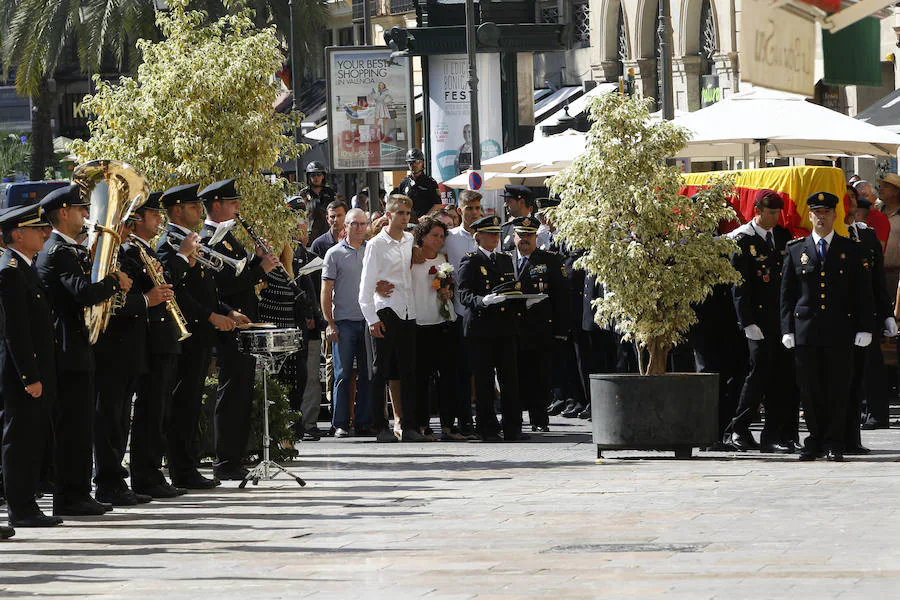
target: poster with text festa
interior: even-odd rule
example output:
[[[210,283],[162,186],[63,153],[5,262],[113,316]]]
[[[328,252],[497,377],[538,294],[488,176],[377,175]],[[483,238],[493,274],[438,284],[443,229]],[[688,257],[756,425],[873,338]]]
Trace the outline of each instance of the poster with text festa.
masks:
[[[410,58],[391,58],[391,50],[383,47],[328,47],[326,52],[328,72],[328,132],[332,169],[336,171],[367,171],[406,170],[405,155],[410,146],[413,128],[413,97]]]
[[[469,97],[468,61],[466,55],[440,55],[429,57],[428,67],[429,75],[430,140],[432,176],[438,181],[446,181],[471,168],[472,160],[472,143]],[[481,157],[482,161],[500,154],[502,149],[501,81],[499,53],[494,53],[477,54],[478,99]]]

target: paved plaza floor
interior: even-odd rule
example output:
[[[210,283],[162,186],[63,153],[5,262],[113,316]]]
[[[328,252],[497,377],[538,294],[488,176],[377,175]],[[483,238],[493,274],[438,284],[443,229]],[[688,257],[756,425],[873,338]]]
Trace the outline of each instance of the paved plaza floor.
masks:
[[[667,453],[613,452],[597,465],[587,422],[554,419],[552,433],[535,435],[537,442],[510,444],[456,443],[376,444],[364,438],[301,443],[299,459],[289,466],[309,481],[305,489],[283,477],[242,491],[231,481],[214,490],[115,511],[102,518],[68,518],[64,526],[49,530],[20,529],[14,539],[0,543],[0,598],[48,597],[159,598],[423,598],[427,599],[594,598],[846,598],[875,599],[900,597],[900,428],[863,433],[863,441],[874,453],[842,463],[799,463],[796,458],[757,454],[700,453],[690,460],[676,460]]]

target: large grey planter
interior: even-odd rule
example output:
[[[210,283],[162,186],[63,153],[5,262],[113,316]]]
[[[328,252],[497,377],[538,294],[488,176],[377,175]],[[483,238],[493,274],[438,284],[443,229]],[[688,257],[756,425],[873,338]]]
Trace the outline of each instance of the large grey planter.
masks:
[[[633,374],[591,374],[590,381],[593,438],[599,459],[603,449],[674,450],[677,458],[690,458],[693,447],[706,447],[716,441],[718,425],[718,374],[672,374],[645,376]]]

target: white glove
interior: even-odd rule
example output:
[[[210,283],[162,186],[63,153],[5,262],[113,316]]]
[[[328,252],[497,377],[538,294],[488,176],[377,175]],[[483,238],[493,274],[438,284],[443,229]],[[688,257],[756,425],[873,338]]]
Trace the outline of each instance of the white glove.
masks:
[[[528,309],[537,304],[543,301],[546,298],[532,298],[526,300],[526,309]]]
[[[886,330],[882,333],[886,337],[894,337],[898,335],[898,328],[897,323],[894,317],[887,317],[884,322]]]
[[[759,341],[764,339],[764,335],[760,328],[755,324],[751,324],[744,328],[744,333],[746,338],[750,340]]]
[[[855,339],[854,344],[859,347],[866,347],[870,345],[872,340],[872,334],[867,332],[857,332]]]
[[[784,347],[789,350],[795,348],[795,338],[794,334],[784,334],[781,341]]]
[[[501,303],[507,299],[506,296],[492,293],[483,297],[482,301],[485,306],[489,306]]]

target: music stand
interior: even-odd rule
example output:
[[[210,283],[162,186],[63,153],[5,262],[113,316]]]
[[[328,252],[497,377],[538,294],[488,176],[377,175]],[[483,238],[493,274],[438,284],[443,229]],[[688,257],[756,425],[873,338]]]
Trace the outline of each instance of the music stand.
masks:
[[[299,348],[288,351],[276,352],[255,348],[249,353],[256,358],[261,366],[263,383],[264,399],[263,397],[264,417],[263,422],[264,426],[262,442],[263,442],[263,456],[259,463],[249,471],[239,485],[239,489],[245,488],[249,480],[257,486],[260,480],[273,480],[281,472],[291,477],[302,487],[307,486],[304,480],[270,458],[269,411],[269,404],[267,389],[267,375],[278,373],[287,357],[297,352]]]

